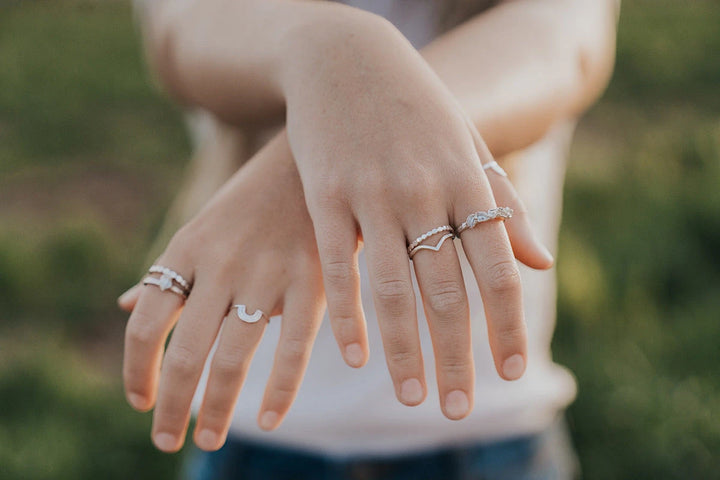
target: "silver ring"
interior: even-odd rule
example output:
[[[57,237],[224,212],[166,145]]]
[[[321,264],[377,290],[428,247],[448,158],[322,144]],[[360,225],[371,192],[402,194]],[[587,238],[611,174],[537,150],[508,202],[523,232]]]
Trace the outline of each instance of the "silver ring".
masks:
[[[454,238],[455,234],[451,232],[451,233],[444,234],[435,246],[423,245],[418,245],[412,250],[408,254],[411,260],[417,252],[424,249],[431,250],[436,252],[439,251],[445,241],[449,238]]]
[[[240,304],[235,304],[232,308],[237,310],[236,313],[239,319],[244,322],[252,324],[258,322],[261,318],[265,317],[269,319],[266,314],[262,311],[258,309],[251,315],[246,312],[246,305]]]
[[[491,169],[492,170],[496,173],[504,177],[508,176],[504,169],[495,161],[494,160],[492,161],[487,163],[482,166],[483,170],[487,171],[487,170]]]
[[[157,264],[150,267],[148,271],[150,273],[160,273],[163,277],[168,277],[172,280],[176,281],[180,286],[187,290],[190,290],[190,285],[181,275],[174,271],[166,267]]]
[[[438,233],[445,231],[453,231],[453,227],[449,225],[445,225],[440,227],[435,228],[416,238],[407,248],[408,254],[417,247],[417,246],[428,238]]]
[[[189,290],[182,289],[178,286],[173,284],[169,277],[163,277],[159,278],[148,276],[143,280],[143,285],[153,285],[159,287],[162,292],[168,290],[180,296],[185,299],[189,296]]]
[[[486,211],[479,211],[471,214],[467,217],[466,221],[457,228],[456,232],[456,236],[458,236],[465,230],[473,228],[477,225],[484,222],[495,219],[499,219],[503,220],[511,218],[514,212],[512,208],[508,207],[495,207],[497,208],[492,208]]]

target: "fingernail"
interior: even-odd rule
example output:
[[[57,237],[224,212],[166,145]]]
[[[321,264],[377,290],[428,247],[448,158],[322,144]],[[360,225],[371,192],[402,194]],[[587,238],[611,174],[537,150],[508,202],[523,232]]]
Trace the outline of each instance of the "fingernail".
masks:
[[[523,358],[520,354],[515,354],[505,360],[503,364],[503,373],[504,377],[508,380],[516,380],[520,378],[523,374],[525,369],[525,362]]]
[[[147,408],[147,401],[146,397],[138,394],[132,393],[128,393],[127,397],[128,401],[132,407],[138,410],[143,410]]]
[[[133,286],[118,297],[117,302],[119,303],[123,303],[127,300],[128,300],[135,288],[135,286]]]
[[[354,367],[359,367],[362,365],[364,357],[364,353],[362,348],[359,343],[351,343],[345,347],[345,358],[348,364]]]
[[[404,380],[401,385],[400,396],[403,402],[409,404],[415,405],[421,402],[423,398],[423,391],[422,386],[419,380],[414,378]]]
[[[542,252],[544,256],[548,263],[552,263],[554,262],[554,258],[553,256],[545,245],[541,244],[540,244],[542,248]]]
[[[261,416],[259,424],[263,430],[272,430],[276,425],[280,416],[276,412],[270,411],[265,411]]]
[[[196,437],[196,443],[198,447],[204,450],[214,450],[217,448],[220,438],[220,436],[211,430],[207,429],[204,429],[198,433]]]
[[[467,413],[469,409],[469,401],[467,395],[462,390],[454,390],[447,395],[445,401],[445,409],[447,416],[451,419],[455,420],[463,418]]]
[[[166,452],[170,452],[176,450],[178,441],[174,435],[166,433],[159,433],[154,436],[154,442],[157,448],[161,450]]]

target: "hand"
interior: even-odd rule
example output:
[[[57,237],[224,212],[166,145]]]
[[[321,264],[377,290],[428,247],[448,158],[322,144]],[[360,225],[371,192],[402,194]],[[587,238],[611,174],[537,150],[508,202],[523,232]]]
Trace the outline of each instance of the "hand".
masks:
[[[462,243],[483,296],[491,346],[497,370],[504,379],[515,380],[523,374],[526,362],[526,329],[523,316],[521,285],[508,234],[519,259],[535,268],[549,268],[553,259],[533,237],[524,210],[507,179],[491,171],[487,176],[481,166],[493,160],[487,149],[443,84],[399,33],[382,22],[353,29],[353,24],[329,42],[324,33],[317,34],[315,44],[304,45],[297,64],[287,68],[294,81],[286,84],[288,138],[302,181],[318,244],[331,324],[347,363],[356,367],[366,362],[368,352],[357,270],[358,232],[362,235],[386,357],[398,399],[409,406],[421,403],[427,393],[406,244],[436,226],[461,224],[469,213],[496,207],[496,200],[517,210],[516,216],[504,225],[498,221],[484,223],[462,234]],[[474,374],[468,304],[458,256],[450,241],[437,252],[420,251],[413,262],[433,342],[441,404],[446,417],[460,420],[472,410]]]
[[[224,443],[236,401],[252,357],[264,331],[266,319],[250,324],[240,321],[231,305],[246,304],[250,314],[257,308],[270,315],[283,314],[281,333],[274,364],[258,418],[259,426],[269,430],[278,426],[289,409],[301,382],[324,310],[324,298],[320,267],[312,225],[305,206],[301,184],[283,132],[268,144],[222,188],[198,216],[177,232],[157,263],[175,270],[193,283],[191,294],[184,305],[181,297],[153,286],[137,286],[120,298],[120,306],[132,312],[126,328],[124,368],[124,382],[128,400],[135,409],[146,411],[154,406],[153,439],[159,449],[169,452],[181,449],[190,416],[190,404],[207,357],[218,334],[218,346],[211,364],[209,377],[194,436],[197,445],[204,450],[217,450]],[[174,331],[160,368],[164,343],[174,325]]]

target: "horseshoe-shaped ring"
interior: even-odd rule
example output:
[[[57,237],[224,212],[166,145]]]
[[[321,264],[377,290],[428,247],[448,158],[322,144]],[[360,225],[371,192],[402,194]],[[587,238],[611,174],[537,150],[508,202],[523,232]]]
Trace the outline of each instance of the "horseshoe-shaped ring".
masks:
[[[251,315],[246,312],[246,305],[238,304],[233,306],[234,309],[237,309],[237,315],[240,320],[247,323],[255,323],[259,321],[263,317],[267,317],[267,315],[262,311],[258,309]]]

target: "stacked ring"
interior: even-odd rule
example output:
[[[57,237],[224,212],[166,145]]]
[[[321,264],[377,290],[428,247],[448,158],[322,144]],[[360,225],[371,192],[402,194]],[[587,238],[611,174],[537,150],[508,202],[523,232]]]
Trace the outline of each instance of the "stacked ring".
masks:
[[[166,267],[161,266],[156,264],[150,267],[148,271],[150,273],[161,273],[162,275],[166,275],[178,283],[182,287],[187,290],[190,290],[190,285],[181,275],[174,271]]]
[[[443,243],[449,238],[453,238],[455,234],[453,227],[449,225],[445,225],[443,226],[437,227],[416,238],[407,248],[409,258],[412,259],[417,252],[424,249],[435,251],[437,252],[441,248]],[[423,242],[432,236],[444,232],[449,232],[442,236],[440,240],[434,246],[426,245],[422,245]]]
[[[153,265],[148,271],[148,275],[143,280],[143,285],[153,285],[159,287],[161,291],[170,291],[186,299],[190,293],[191,287],[189,283],[178,273],[166,267],[158,265]],[[161,276],[159,278],[152,275],[160,272]]]
[[[480,211],[470,214],[465,221],[457,228],[456,233],[457,238],[465,230],[473,228],[477,225],[484,222],[495,219],[499,219],[503,220],[511,218],[514,212],[512,208],[508,207],[495,207],[497,208],[492,208],[486,211]]]

